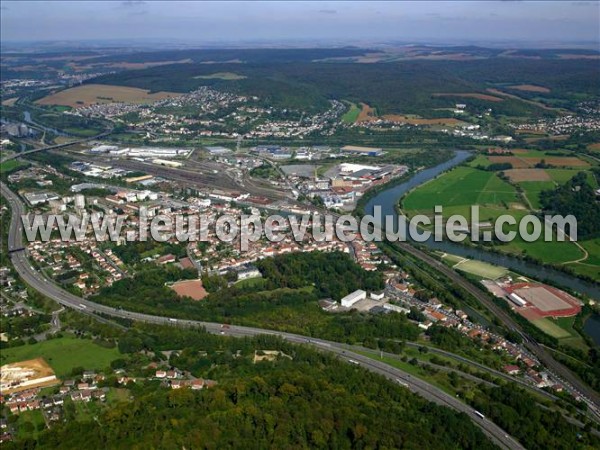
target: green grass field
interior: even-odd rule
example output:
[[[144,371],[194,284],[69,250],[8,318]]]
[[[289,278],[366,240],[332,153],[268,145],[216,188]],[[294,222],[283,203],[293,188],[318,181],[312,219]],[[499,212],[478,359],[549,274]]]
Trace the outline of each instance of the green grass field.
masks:
[[[486,263],[481,261],[473,260],[468,260],[463,262],[460,262],[454,266],[454,268],[474,275],[482,278],[495,280],[507,274],[508,270],[505,268]]]
[[[0,361],[2,365],[10,363],[42,357],[53,369],[59,378],[69,375],[74,367],[83,367],[87,370],[100,370],[109,366],[112,361],[120,357],[119,351],[115,348],[104,348],[87,339],[80,339],[70,336],[63,337],[41,342],[35,344],[3,349],[0,355]]]
[[[475,168],[479,166],[486,167],[488,167],[491,163],[491,162],[486,155],[478,154],[473,161],[469,162],[468,166]]]
[[[524,182],[518,182],[519,186],[523,189],[527,198],[530,202],[533,208],[537,210],[541,209],[540,197],[540,193],[545,190],[551,190],[555,188],[556,184],[552,181],[528,181]]]
[[[588,258],[580,262],[571,264],[568,266],[577,272],[577,273],[591,277],[595,279],[600,279],[600,238],[577,242],[588,252]]]
[[[447,218],[455,213],[470,219],[470,205],[479,205],[479,222],[494,222],[500,215],[509,214],[518,222],[531,211],[518,199],[515,187],[499,178],[495,173],[476,169],[470,167],[460,166],[409,193],[403,201],[402,208],[410,217],[416,214],[432,215],[436,204],[443,206],[443,216]],[[576,260],[584,256],[583,252],[572,242],[543,241],[527,242],[520,238],[517,232],[517,238],[511,242],[497,247],[498,251],[512,254],[527,255],[547,263],[563,263]],[[546,186],[551,187],[553,182],[528,182],[524,189],[529,193],[528,197],[535,207],[539,205],[539,193]],[[518,226],[505,226],[505,232],[518,230]],[[554,176],[565,176],[562,169],[550,169],[557,171]],[[581,271],[591,272],[588,267],[581,267]],[[578,171],[567,170],[572,176]],[[594,251],[600,251],[600,247]]]
[[[564,184],[567,182],[580,172],[583,171],[587,173],[587,180],[593,188],[599,187],[595,178],[591,172],[584,169],[545,169],[546,173],[550,176],[553,181],[559,184]]]
[[[555,240],[548,242],[541,240],[530,242],[526,242],[518,236],[515,240],[501,247],[501,250],[508,253],[525,254],[548,263],[562,263],[576,260],[584,256],[581,250],[573,242],[559,242]]]
[[[356,121],[359,115],[361,109],[356,105],[354,103],[350,104],[350,109],[341,118],[344,123],[352,124]]]
[[[585,261],[585,263],[600,266],[600,238],[593,239],[584,241],[579,241],[579,245],[581,245],[588,253],[588,257]]]
[[[582,337],[577,333],[573,327],[575,321],[575,317],[564,317],[555,319],[549,318],[545,318],[532,321],[533,324],[547,334],[560,340],[561,343],[587,352],[589,349]]]
[[[420,214],[433,215],[435,205],[442,205],[444,209],[443,216],[447,217],[452,214],[458,214],[467,215],[471,205],[479,205],[483,207],[491,207],[490,211],[497,209],[497,216],[509,210],[503,204],[513,204],[519,202],[515,187],[502,180],[494,173],[461,166],[425,184],[408,194],[403,203],[403,208],[409,215]]]
[[[530,322],[547,334],[558,339],[567,338],[572,337],[571,333],[558,325],[551,319],[545,318],[541,318],[543,319],[534,320]]]
[[[8,172],[18,167],[25,166],[27,163],[17,160],[13,159],[2,163],[1,165],[0,163],[0,173],[3,173]]]
[[[439,253],[443,260],[454,265],[464,260],[466,258],[460,257],[461,256],[445,253]]]

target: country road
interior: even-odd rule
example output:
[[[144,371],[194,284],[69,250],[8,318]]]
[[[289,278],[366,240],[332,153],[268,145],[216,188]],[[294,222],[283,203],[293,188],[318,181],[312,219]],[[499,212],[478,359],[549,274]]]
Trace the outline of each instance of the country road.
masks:
[[[420,396],[428,400],[466,414],[495,444],[504,449],[523,449],[522,445],[494,423],[477,415],[474,409],[427,382],[414,377],[401,370],[347,349],[343,344],[284,332],[232,325],[227,328],[222,328],[222,324],[216,323],[177,319],[163,316],[157,316],[133,312],[106,306],[76,296],[62,289],[31,266],[23,246],[23,228],[20,218],[25,212],[25,204],[4,183],[0,183],[1,194],[9,201],[12,211],[8,242],[8,247],[12,263],[21,277],[29,286],[62,305],[74,309],[103,321],[108,321],[97,314],[149,323],[185,327],[203,327],[206,331],[217,334],[223,333],[235,337],[253,336],[266,334],[277,336],[290,342],[312,346],[322,351],[326,351],[337,355],[343,359],[359,365],[368,370],[382,375],[392,381],[401,384]]]

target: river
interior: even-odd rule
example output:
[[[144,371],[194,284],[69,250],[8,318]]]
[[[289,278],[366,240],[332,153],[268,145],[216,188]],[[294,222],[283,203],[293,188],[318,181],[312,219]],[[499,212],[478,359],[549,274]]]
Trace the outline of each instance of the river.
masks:
[[[600,315],[595,314],[591,316],[585,321],[584,326],[584,330],[592,339],[600,347]]]
[[[505,267],[522,274],[540,280],[551,280],[553,283],[587,295],[592,298],[600,301],[600,289],[597,285],[579,279],[554,269],[548,268],[507,255],[494,253],[448,241],[436,242],[432,238],[422,243],[431,249],[454,254],[467,258],[483,261]],[[453,158],[437,166],[419,172],[405,182],[392,187],[379,193],[367,202],[365,209],[365,214],[373,214],[374,206],[378,204],[381,208],[383,217],[391,214],[395,219],[399,216],[395,207],[402,196],[412,189],[434,178],[443,172],[462,163],[471,156],[469,151],[457,150]],[[600,328],[600,319],[597,324]]]

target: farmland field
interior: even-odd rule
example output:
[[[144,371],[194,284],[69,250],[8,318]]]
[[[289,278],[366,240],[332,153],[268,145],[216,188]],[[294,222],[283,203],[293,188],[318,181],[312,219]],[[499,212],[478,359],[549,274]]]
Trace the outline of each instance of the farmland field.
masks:
[[[534,168],[538,164],[542,163],[542,161],[549,165],[557,167],[568,167],[585,168],[590,167],[588,163],[576,157],[562,157],[548,156],[534,157],[519,155],[513,156],[489,156],[489,160],[493,163],[511,163],[514,169]]]
[[[455,118],[441,118],[427,119],[418,117],[414,117],[403,115],[384,115],[383,118],[390,121],[402,123],[406,123],[412,125],[440,125],[455,126],[460,125],[466,123],[462,121]]]
[[[559,184],[563,184],[567,182],[579,173],[579,170],[559,169],[546,169],[546,171],[553,181]],[[597,187],[597,183],[593,174],[588,172],[587,175],[588,182],[593,186],[591,187]]]
[[[106,348],[96,344],[90,340],[77,338],[70,336],[63,337],[41,342],[35,344],[3,349],[0,358],[1,365],[41,357],[52,367],[59,378],[69,375],[74,367],[81,367],[90,370],[98,370],[106,368],[110,362],[120,357],[119,351],[115,348]]]
[[[152,102],[166,98],[181,95],[171,92],[159,92],[151,93],[147,90],[137,88],[118,86],[95,84],[89,84],[75,87],[58,92],[45,97],[35,102],[41,105],[61,105],[75,107],[79,107],[88,106],[93,104],[118,102],[139,103],[145,103]]]
[[[515,182],[530,182],[547,181],[551,181],[550,176],[546,173],[544,169],[510,169],[504,171],[505,175],[509,177],[510,181]]]
[[[522,85],[517,85],[509,86],[509,88],[528,92],[532,92],[549,93],[550,89],[540,86],[533,85],[529,84],[520,84]]]
[[[436,205],[444,205],[444,217],[461,213],[467,215],[471,205],[479,205],[483,207],[489,207],[490,211],[495,210],[498,215],[507,212],[508,208],[501,204],[518,203],[519,199],[516,193],[516,189],[508,183],[500,179],[495,173],[483,171],[467,167],[459,167],[454,170],[422,186],[416,190],[408,194],[403,203],[403,208],[409,215],[418,214],[432,214]]]
[[[517,235],[516,239],[502,247],[502,251],[509,253],[527,255],[539,260],[549,263],[554,263],[559,264],[576,260],[584,256],[583,252],[573,243],[568,241],[560,242],[554,240],[550,242],[546,242],[543,240],[539,240],[532,242],[526,242]]]
[[[542,206],[540,202],[540,193],[545,190],[549,190],[554,189],[556,185],[553,181],[525,181],[517,183],[523,190],[533,209],[539,210]]]
[[[502,214],[508,214],[514,217],[517,222],[530,212],[529,207],[523,204],[517,193],[515,186],[499,178],[494,172],[481,170],[466,166],[460,166],[409,193],[402,202],[402,208],[407,215],[423,214],[432,216],[436,205],[443,205],[443,215],[445,219],[454,214],[459,214],[470,218],[470,206],[479,205],[479,222],[492,222]],[[518,255],[526,255],[545,262],[558,264],[575,261],[586,256],[573,242],[544,241],[526,242],[517,235],[513,241],[497,247],[498,251]],[[556,186],[552,181],[519,182],[534,209],[540,208],[539,191]],[[573,264],[572,267],[582,273],[590,271],[590,267]],[[516,231],[517,226],[506,226],[504,231]],[[578,172],[576,170],[566,170],[574,175]]]
[[[434,93],[433,96],[436,97],[450,97],[473,98],[493,102],[502,102],[503,100],[502,98],[486,94],[478,93]]]

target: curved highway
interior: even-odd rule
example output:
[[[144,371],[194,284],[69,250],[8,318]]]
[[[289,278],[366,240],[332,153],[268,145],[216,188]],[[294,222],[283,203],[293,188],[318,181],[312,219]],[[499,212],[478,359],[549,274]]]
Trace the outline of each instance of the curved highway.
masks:
[[[98,314],[156,324],[186,327],[204,327],[208,332],[225,334],[236,337],[253,336],[264,334],[274,335],[293,343],[310,345],[320,350],[331,352],[352,363],[384,376],[390,380],[404,386],[425,399],[467,414],[478,427],[498,446],[505,449],[524,449],[517,441],[494,423],[477,415],[474,409],[448,394],[424,381],[386,364],[347,349],[343,344],[294,334],[250,327],[234,326],[224,327],[220,324],[150,315],[113,308],[78,297],[62,289],[31,266],[23,247],[23,227],[20,218],[25,212],[24,203],[4,183],[0,183],[1,194],[9,201],[12,210],[8,241],[8,246],[12,263],[19,274],[28,285],[62,305],[103,320]]]
[[[600,395],[582,381],[566,367],[554,359],[550,353],[532,338],[528,336],[509,314],[490,299],[487,294],[464,278],[454,270],[421,250],[405,242],[400,242],[396,244],[404,251],[418,258],[449,278],[457,285],[465,290],[479,301],[490,311],[510,330],[519,333],[523,339],[523,345],[542,362],[545,367],[551,370],[565,381],[566,387],[572,393],[583,398],[596,416],[600,418]]]

